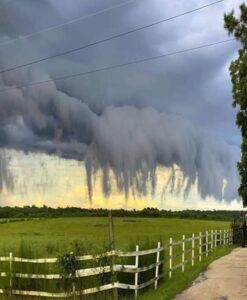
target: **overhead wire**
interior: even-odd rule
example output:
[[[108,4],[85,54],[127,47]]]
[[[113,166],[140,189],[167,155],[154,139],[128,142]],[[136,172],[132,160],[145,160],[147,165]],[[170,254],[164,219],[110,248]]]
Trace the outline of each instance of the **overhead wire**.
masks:
[[[117,8],[119,8],[134,2],[138,0],[130,0],[125,2],[124,2],[95,12],[90,14],[75,18],[72,19],[68,21],[66,21],[57,25],[51,26],[47,28],[21,36],[18,37],[13,39],[7,40],[3,42],[0,43],[0,46],[3,46],[12,43],[30,38],[36,35],[37,35],[50,32],[56,30],[60,29],[66,26],[82,21],[91,17],[92,17],[108,12]]]
[[[171,17],[154,22],[131,30],[114,35],[111,36],[88,44],[65,51],[52,55],[45,57],[29,62],[9,68],[2,70],[0,70],[0,74],[1,74],[15,70],[25,67],[43,62],[52,59],[66,55],[77,52],[79,51],[105,42],[128,35],[141,30],[152,27],[157,25],[186,15],[206,8],[224,1],[226,0],[219,0],[217,1],[209,3],[211,4],[204,5],[194,9],[185,12]]]
[[[234,41],[236,40],[233,37],[232,39],[228,39],[216,42],[205,44],[198,46],[190,48],[180,50],[173,52],[166,53],[137,60],[134,60],[129,62],[107,66],[100,68],[95,69],[79,73],[68,75],[63,76],[51,79],[41,81],[31,82],[27,84],[11,87],[0,89],[0,93],[6,92],[11,90],[24,88],[27,87],[38,85],[65,80],[67,79],[79,77],[87,75],[94,73],[111,70],[124,67],[127,66],[146,62],[159,59],[184,53],[187,53],[191,51],[195,51],[201,49],[207,48],[218,45],[223,44]]]

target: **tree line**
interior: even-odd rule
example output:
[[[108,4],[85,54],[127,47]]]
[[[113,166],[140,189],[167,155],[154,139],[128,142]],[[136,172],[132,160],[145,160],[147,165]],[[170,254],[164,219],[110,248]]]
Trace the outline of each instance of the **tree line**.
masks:
[[[74,207],[69,207],[61,208],[63,207],[54,208],[46,206],[39,207],[32,205],[33,206],[15,207],[0,207],[0,219],[13,218],[29,218],[68,217],[108,217],[108,210],[100,208],[96,209],[90,209]],[[241,211],[215,210],[185,210],[179,211],[165,210],[161,210],[154,208],[147,207],[141,210],[130,210],[118,209],[112,210],[113,217],[151,217],[160,218],[164,217],[177,218],[203,219],[214,220],[234,220],[238,219],[241,215]]]

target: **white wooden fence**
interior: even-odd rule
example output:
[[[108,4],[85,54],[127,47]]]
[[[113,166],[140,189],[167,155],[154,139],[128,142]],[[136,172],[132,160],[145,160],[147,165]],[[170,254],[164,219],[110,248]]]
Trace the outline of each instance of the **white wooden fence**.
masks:
[[[174,241],[170,237],[169,246],[169,278],[172,278],[173,269],[174,270],[181,267],[182,272],[186,271],[185,270],[185,265],[191,262],[191,264],[193,267],[197,259],[200,263],[203,255],[207,257],[211,251],[212,253],[216,247],[221,246],[232,245],[233,234],[231,230],[211,230],[210,232],[206,231],[204,235],[200,232],[198,236],[193,235],[186,239],[184,234],[181,241]],[[174,264],[174,258],[179,256],[181,257],[181,261]],[[178,250],[174,253],[174,246],[180,246],[180,251]],[[190,254],[190,258],[185,259],[186,254]],[[195,243],[197,240],[197,247],[195,247]],[[195,255],[195,253],[196,252],[199,254]]]
[[[139,290],[144,288],[153,284],[155,289],[157,288],[159,279],[163,277],[164,271],[159,272],[159,266],[165,263],[160,258],[161,251],[168,250],[168,272],[170,279],[174,270],[181,267],[182,272],[185,272],[185,266],[190,260],[193,267],[196,261],[201,261],[203,255],[208,256],[217,246],[232,245],[232,230],[213,230],[202,235],[200,231],[198,236],[193,235],[187,239],[183,234],[182,240],[174,241],[171,237],[168,245],[161,246],[159,241],[157,248],[145,250],[140,250],[137,245],[135,251],[125,252],[116,250],[97,255],[92,255],[76,256],[77,261],[85,261],[94,260],[101,257],[135,257],[135,265],[121,265],[117,264],[100,267],[89,268],[76,270],[75,278],[80,278],[113,272],[121,272],[134,273],[134,284],[121,283],[117,281],[112,283],[76,291],[75,286],[72,292],[64,292],[56,293],[40,291],[20,290],[13,288],[13,278],[41,279],[46,280],[60,280],[64,276],[60,274],[35,274],[13,273],[13,264],[17,262],[33,264],[53,264],[58,262],[58,258],[47,258],[31,259],[15,257],[11,253],[6,257],[0,257],[0,262],[7,262],[9,265],[9,272],[0,272],[0,277],[7,277],[9,281],[9,286],[8,290],[0,289],[0,294],[8,293],[10,298],[13,295],[32,296],[52,298],[69,298],[84,295],[96,293],[116,288],[121,289],[133,290],[136,298]],[[142,267],[139,266],[139,257],[152,254],[157,256],[155,263]],[[150,280],[144,283],[139,284],[139,273],[153,270],[154,277]],[[174,264],[174,257],[181,258],[181,262]],[[190,259],[185,259],[187,253],[191,253]],[[174,248],[180,246],[180,251]],[[194,247],[197,240],[198,247]],[[195,254],[196,250],[198,253],[197,257]],[[190,248],[187,247],[190,243]]]

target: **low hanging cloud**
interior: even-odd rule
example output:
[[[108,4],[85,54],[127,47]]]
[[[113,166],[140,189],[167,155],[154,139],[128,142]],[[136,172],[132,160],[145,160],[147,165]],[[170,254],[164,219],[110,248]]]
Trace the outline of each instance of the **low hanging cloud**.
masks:
[[[10,159],[5,150],[0,149],[0,193],[2,192],[5,187],[8,191],[12,191],[14,188],[14,180],[13,175],[9,169],[9,163]]]
[[[113,171],[119,190],[124,191],[127,198],[130,188],[141,194],[147,193],[147,185],[150,179],[155,190],[157,166],[163,166],[171,169],[175,164],[179,167],[183,175],[185,184],[184,189],[188,191],[196,182],[199,194],[203,197],[212,196],[218,199],[230,200],[237,197],[236,188],[238,177],[236,169],[236,163],[239,157],[239,147],[231,146],[199,129],[195,128],[191,123],[178,116],[161,113],[151,108],[139,109],[131,107],[108,107],[97,120],[93,129],[93,139],[87,150],[86,161],[89,191],[91,196],[92,176],[98,169],[102,169],[102,184],[105,195],[109,195],[111,191],[111,171]]]
[[[237,198],[237,189],[239,182],[236,167],[240,154],[239,144],[231,142],[238,140],[238,132],[234,124],[234,112],[231,107],[231,90],[226,68],[237,49],[236,44],[232,46],[179,56],[155,62],[88,76],[70,80],[23,88],[15,88],[6,92],[0,92],[0,147],[21,150],[27,153],[41,152],[85,161],[89,197],[93,198],[93,177],[98,170],[102,170],[102,187],[105,195],[110,196],[112,188],[112,173],[120,191],[128,197],[130,191],[134,190],[141,195],[147,193],[151,182],[151,190],[155,192],[157,167],[162,166],[171,170],[171,182],[177,179],[173,169],[176,164],[180,169],[184,178],[181,187],[186,195],[195,184],[202,198],[209,196],[229,200]],[[174,13],[174,6],[167,4],[166,10],[160,10],[160,5],[154,6],[153,2],[141,1],[112,13],[89,19],[84,23],[66,27],[63,31],[54,32],[18,42],[1,45],[12,38],[17,38],[29,33],[30,28],[36,30],[54,25],[51,20],[58,24],[75,16],[81,11],[89,12],[101,9],[97,5],[74,0],[75,5],[68,5],[66,0],[59,2],[59,7],[47,0],[37,4],[28,0],[19,1],[14,0],[0,2],[1,27],[0,34],[0,70],[76,47],[115,33],[124,31],[149,22],[176,14],[194,8],[195,2],[181,1]],[[139,58],[196,46],[211,38],[215,41],[224,39],[226,34],[223,28],[223,10],[214,9],[189,16],[191,23],[186,19],[181,19],[120,39],[68,56],[11,72],[0,74],[0,89],[16,87],[37,81],[50,80],[58,76],[82,72],[103,66],[116,64]],[[14,187],[7,159],[2,156],[0,186]],[[205,23],[214,16],[216,28],[208,28],[204,33]],[[161,0],[155,0],[160,4],[165,5]],[[18,13],[21,8],[23,14]]]
[[[1,143],[2,147],[8,147],[23,150],[28,152],[39,151],[74,159],[84,160],[87,173],[87,181],[90,199],[92,195],[93,183],[92,177],[98,169],[102,170],[102,185],[105,195],[110,195],[112,182],[109,174],[113,172],[119,189],[128,197],[129,190],[133,189],[140,194],[145,194],[147,190],[147,184],[151,181],[152,188],[155,190],[157,166],[163,166],[171,169],[175,164],[181,169],[186,185],[184,189],[189,191],[190,187],[197,183],[199,192],[202,197],[213,196],[218,199],[224,198],[228,200],[236,198],[236,187],[238,180],[236,165],[239,155],[239,147],[232,146],[200,129],[195,127],[188,121],[179,116],[158,111],[152,108],[137,108],[129,106],[115,107],[107,107],[100,116],[95,113],[84,103],[57,90],[55,84],[44,87],[37,87],[23,92],[19,91],[11,94],[11,98],[6,97],[1,103],[1,115],[2,125],[0,129]]]

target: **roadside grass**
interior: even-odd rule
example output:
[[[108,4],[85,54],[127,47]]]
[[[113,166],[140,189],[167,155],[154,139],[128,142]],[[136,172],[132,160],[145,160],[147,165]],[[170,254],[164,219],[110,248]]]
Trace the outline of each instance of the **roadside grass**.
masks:
[[[183,274],[179,268],[173,272],[172,280],[168,278],[168,274],[169,273],[165,272],[165,278],[162,283],[158,286],[157,290],[149,289],[150,290],[145,292],[137,298],[140,300],[170,300],[174,298],[177,294],[181,292],[186,288],[198,277],[200,273],[205,271],[211,262],[217,259],[230,253],[233,248],[232,246],[223,247],[223,246],[216,250],[207,257],[203,256],[202,263],[196,262],[194,267],[187,264]]]

